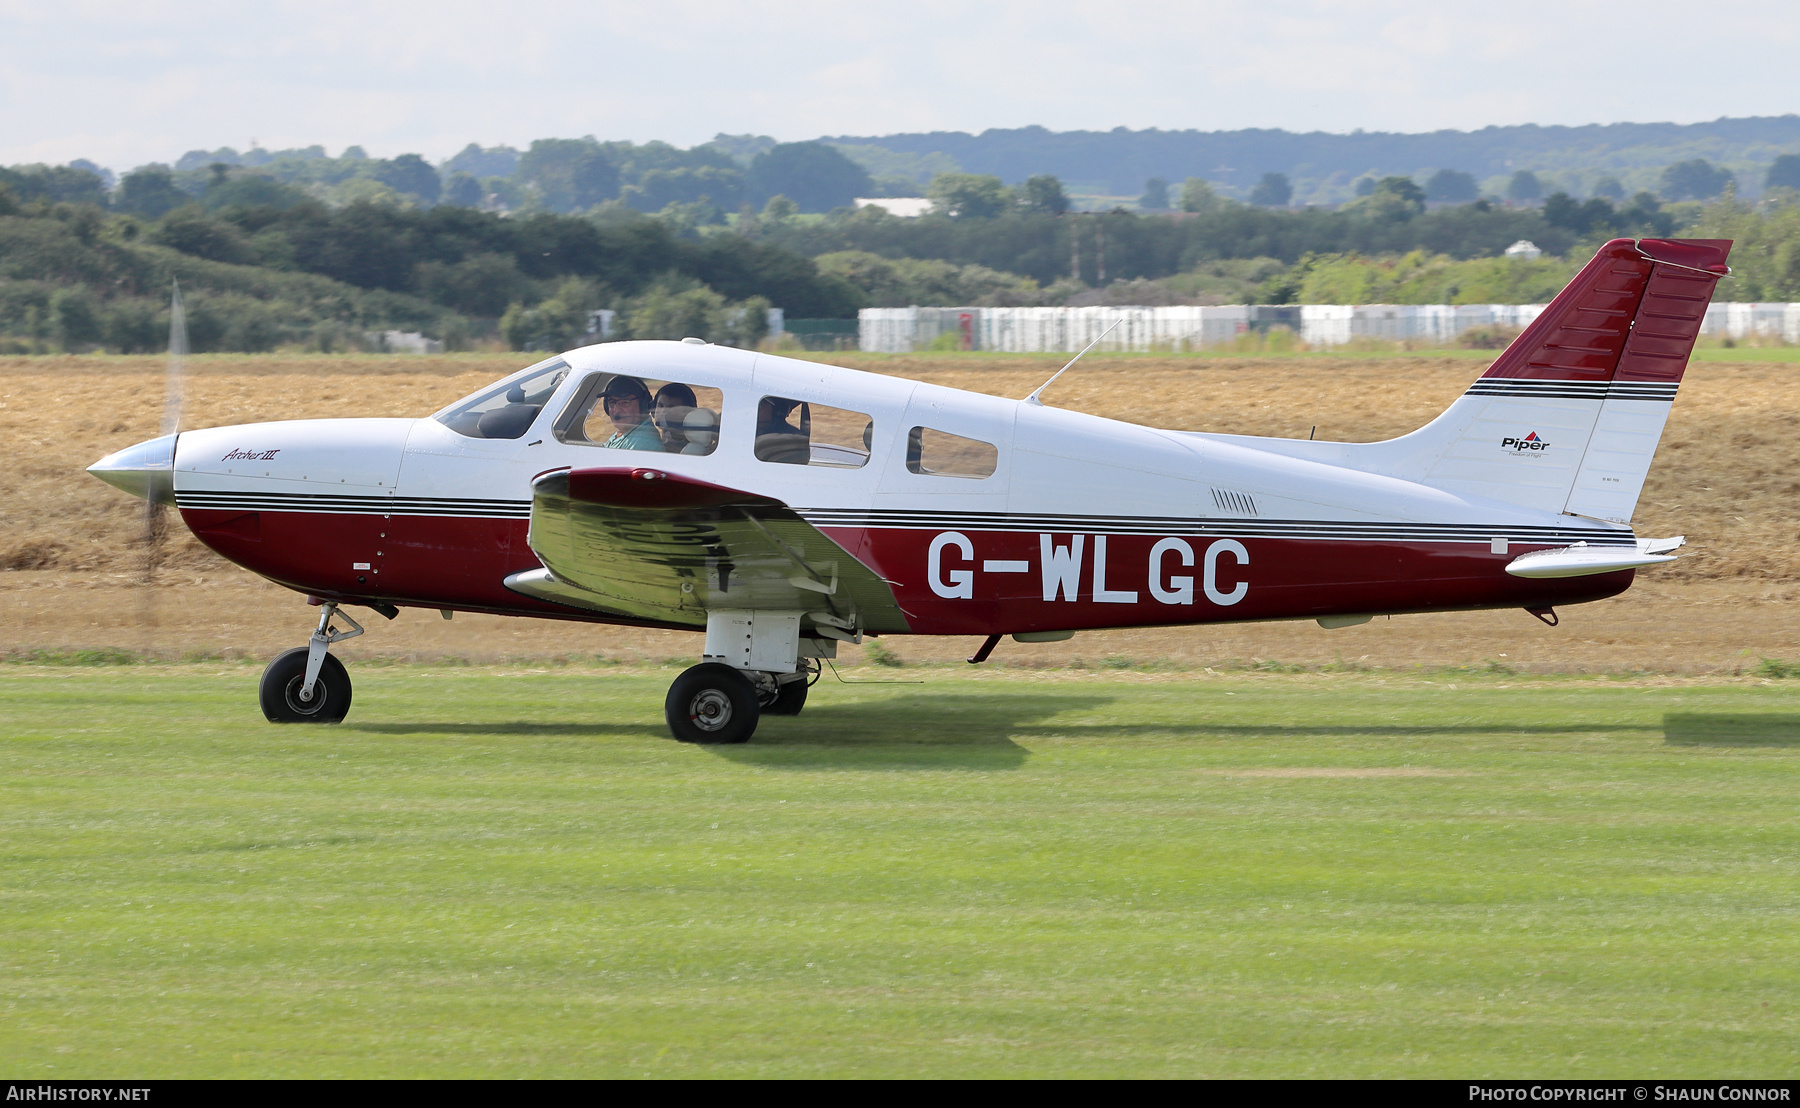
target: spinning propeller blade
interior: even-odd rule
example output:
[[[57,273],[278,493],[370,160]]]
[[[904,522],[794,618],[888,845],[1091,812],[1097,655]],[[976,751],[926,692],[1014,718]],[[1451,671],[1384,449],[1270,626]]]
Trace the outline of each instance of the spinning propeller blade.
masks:
[[[188,352],[188,339],[183,302],[177,281],[172,292],[169,349],[160,433],[163,437],[179,432],[183,397],[185,359]],[[161,560],[168,529],[164,512],[166,505],[162,497],[146,496],[144,547],[145,551],[144,584],[152,585]]]

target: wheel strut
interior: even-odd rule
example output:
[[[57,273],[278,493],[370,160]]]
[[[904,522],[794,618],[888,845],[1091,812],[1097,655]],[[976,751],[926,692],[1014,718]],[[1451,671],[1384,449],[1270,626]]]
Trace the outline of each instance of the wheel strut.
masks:
[[[330,645],[364,634],[364,628],[347,614],[342,612],[337,603],[328,601],[322,605],[322,612],[318,626],[309,638],[307,663],[303,683],[299,691],[299,697],[304,702],[311,702],[317,679]],[[334,617],[341,619],[353,629],[348,631],[339,631],[330,625]]]

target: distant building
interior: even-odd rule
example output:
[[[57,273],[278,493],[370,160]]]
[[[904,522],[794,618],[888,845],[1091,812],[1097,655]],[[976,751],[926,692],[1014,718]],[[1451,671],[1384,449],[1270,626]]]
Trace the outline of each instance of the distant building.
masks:
[[[1528,240],[1518,240],[1504,251],[1505,257],[1532,260],[1542,257],[1543,251],[1532,242]]]
[[[915,197],[901,198],[855,198],[853,202],[856,209],[871,207],[880,208],[895,216],[903,218],[915,218],[928,213],[931,209],[933,203],[929,198]]]
[[[428,338],[419,332],[401,332],[394,329],[380,332],[370,332],[365,336],[377,351],[389,353],[424,354],[443,354],[444,346],[442,341]]]

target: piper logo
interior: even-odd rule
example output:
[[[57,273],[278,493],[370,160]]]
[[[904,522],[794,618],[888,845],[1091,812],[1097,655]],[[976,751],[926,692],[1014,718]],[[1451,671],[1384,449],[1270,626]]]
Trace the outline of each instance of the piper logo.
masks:
[[[1541,451],[1546,450],[1549,444],[1540,438],[1535,431],[1522,438],[1507,437],[1501,440],[1502,449],[1510,449],[1516,452]]]

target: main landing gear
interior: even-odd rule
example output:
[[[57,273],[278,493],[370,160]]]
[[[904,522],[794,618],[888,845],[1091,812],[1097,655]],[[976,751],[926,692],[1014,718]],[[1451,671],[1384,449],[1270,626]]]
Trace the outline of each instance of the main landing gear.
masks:
[[[722,663],[706,662],[684,671],[671,686],[665,700],[665,719],[674,737],[683,742],[710,744],[733,744],[747,742],[755,732],[761,715],[799,715],[806,702],[809,680],[818,677],[818,663],[803,659],[795,673],[778,675],[756,671],[743,671]]]
[[[364,628],[330,601],[323,604],[320,620],[306,647],[290,649],[277,656],[264,671],[259,688],[260,705],[268,721],[278,723],[335,723],[343,721],[351,704],[352,688],[346,669],[338,659],[327,652],[331,644],[363,634]],[[352,630],[340,631],[333,626],[334,618],[347,623]]]

